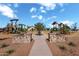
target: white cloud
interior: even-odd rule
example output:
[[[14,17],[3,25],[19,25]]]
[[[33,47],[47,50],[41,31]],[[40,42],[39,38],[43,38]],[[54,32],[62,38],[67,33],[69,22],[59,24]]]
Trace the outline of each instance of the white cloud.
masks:
[[[32,15],[32,18],[36,18],[40,20],[44,19],[43,18],[43,16],[41,15]]]
[[[47,13],[49,10],[55,10],[55,8],[56,8],[57,4],[56,3],[39,3],[40,4],[40,8],[38,9],[37,8],[33,7],[30,9],[30,11],[32,13],[32,12],[36,12],[35,14],[37,14],[38,15],[38,12],[39,12],[39,15],[40,13]],[[33,18],[36,18],[37,17],[38,19],[42,19],[44,17],[41,15],[40,16],[32,16]],[[56,19],[57,18],[57,16],[53,16],[46,19]],[[63,8],[60,10],[60,12],[63,12],[64,10]],[[58,5],[63,6],[63,4],[61,3],[58,4]],[[39,11],[37,12],[37,11]]]
[[[33,12],[36,12],[37,9],[34,7],[33,6],[30,10],[31,14]]]
[[[61,8],[62,9],[58,11],[60,12],[64,12],[65,9],[63,8],[64,4],[62,3],[40,3],[41,7],[40,8],[41,12],[45,13],[49,10],[55,10],[55,9],[58,4]]]
[[[46,13],[46,10],[41,10],[42,13]]]
[[[36,18],[38,16],[36,15],[32,15],[32,18]]]
[[[70,26],[74,23],[73,22],[68,20],[63,20],[65,21],[61,21],[61,23],[66,24],[69,26]]]
[[[48,20],[51,19],[56,19],[58,17],[56,16],[52,16],[48,18]]]
[[[41,6],[40,9],[43,10],[44,8],[44,6]]]
[[[40,13],[46,13],[46,11],[44,7],[45,6],[41,6],[39,10],[42,12]]]
[[[44,16],[40,15],[38,17],[39,20],[43,19],[43,17]]]
[[[9,6],[2,4],[0,4],[0,12],[1,14],[10,18],[14,18],[17,17],[14,13],[14,12]]]
[[[41,3],[39,4],[43,6],[47,9],[45,10],[54,10],[56,6],[56,4],[54,3]]]

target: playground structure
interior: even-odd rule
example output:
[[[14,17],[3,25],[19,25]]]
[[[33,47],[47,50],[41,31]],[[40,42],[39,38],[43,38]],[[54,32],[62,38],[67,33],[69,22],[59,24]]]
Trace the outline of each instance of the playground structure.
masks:
[[[14,19],[10,20],[10,22],[7,26],[6,28],[8,33],[17,33],[18,29],[17,25],[18,19]]]
[[[10,23],[9,22],[5,28],[0,28],[0,33],[1,31],[4,35],[4,33],[11,34],[12,34],[11,37],[11,38],[13,41],[11,42],[16,43],[29,43],[33,40],[32,37],[32,33],[30,32],[26,32],[26,28],[24,27],[27,25],[23,24],[18,24],[18,19],[12,19],[11,18]]]
[[[22,32],[26,31],[25,26],[27,25],[23,24],[18,24],[18,31],[22,31]]]
[[[5,28],[4,27],[4,32],[11,33],[16,33],[14,34],[26,31],[25,26],[27,25],[23,24],[18,24],[19,19],[12,19],[11,18],[10,23],[9,22]]]

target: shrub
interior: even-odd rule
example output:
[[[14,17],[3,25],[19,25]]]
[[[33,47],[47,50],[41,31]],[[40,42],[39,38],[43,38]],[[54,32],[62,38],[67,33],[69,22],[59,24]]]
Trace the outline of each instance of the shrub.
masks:
[[[66,47],[64,46],[60,46],[58,47],[62,50],[66,50]]]
[[[71,46],[76,46],[73,42],[69,42],[68,45]]]

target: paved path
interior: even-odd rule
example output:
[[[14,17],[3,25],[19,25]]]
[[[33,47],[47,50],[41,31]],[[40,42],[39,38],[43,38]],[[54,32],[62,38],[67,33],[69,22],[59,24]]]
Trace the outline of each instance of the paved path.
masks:
[[[30,52],[29,56],[52,56],[52,54],[45,40],[46,39],[45,36],[41,35],[43,36],[40,36],[36,35],[35,37],[34,35],[34,40],[35,40],[34,44]]]

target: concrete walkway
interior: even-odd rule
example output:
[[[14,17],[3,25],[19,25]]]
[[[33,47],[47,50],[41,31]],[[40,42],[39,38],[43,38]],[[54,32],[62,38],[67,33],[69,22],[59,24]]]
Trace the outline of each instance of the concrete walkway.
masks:
[[[35,34],[34,39],[35,41],[33,46],[30,52],[29,56],[52,56],[52,54],[45,40],[46,40],[45,36],[43,35],[40,36],[36,35]]]

